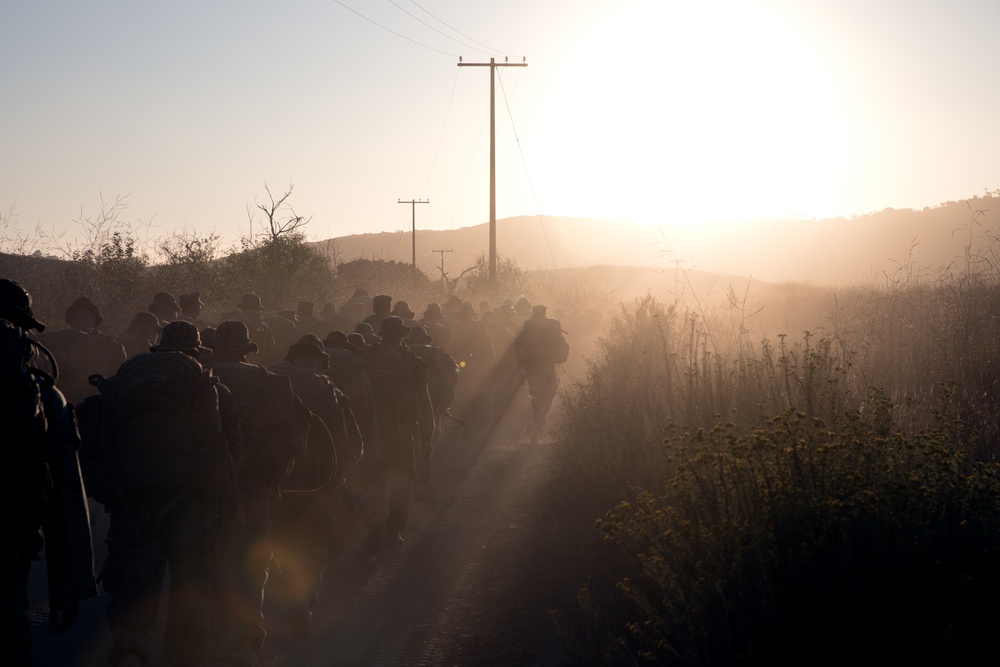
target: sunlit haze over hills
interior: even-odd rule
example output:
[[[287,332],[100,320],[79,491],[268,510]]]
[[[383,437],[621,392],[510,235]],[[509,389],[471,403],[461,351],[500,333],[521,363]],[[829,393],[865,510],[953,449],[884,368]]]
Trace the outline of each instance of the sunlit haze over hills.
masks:
[[[10,224],[72,237],[80,231],[72,220],[98,212],[104,200],[128,195],[124,217],[155,237],[182,228],[217,232],[232,241],[248,230],[246,207],[265,196],[264,183],[279,192],[294,183],[293,208],[312,219],[307,231],[313,240],[410,229],[411,209],[397,200],[429,199],[416,213],[417,230],[449,230],[483,224],[488,218],[489,68],[456,67],[458,62],[527,62],[529,66],[496,69],[497,218],[565,216],[622,220],[643,244],[629,250],[617,238],[625,264],[660,240],[692,239],[690,247],[732,237],[721,222],[845,217],[893,208],[920,209],[999,187],[1000,81],[1000,4],[990,1],[715,2],[516,0],[498,5],[440,0],[151,4],[108,2],[7,3],[0,11],[0,79],[6,98],[0,130],[0,205]]]

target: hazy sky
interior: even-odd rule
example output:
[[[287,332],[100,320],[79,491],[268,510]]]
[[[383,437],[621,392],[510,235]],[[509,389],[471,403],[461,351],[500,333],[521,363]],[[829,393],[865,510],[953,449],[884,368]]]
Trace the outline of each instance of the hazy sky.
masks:
[[[128,220],[149,222],[162,234],[185,225],[235,238],[246,226],[245,206],[263,195],[265,181],[276,191],[294,182],[296,211],[315,216],[309,233],[316,238],[409,228],[411,210],[396,199],[430,198],[417,212],[418,229],[468,226],[488,220],[488,68],[457,68],[455,62],[527,57],[529,67],[501,70],[497,87],[498,217],[539,214],[599,216],[706,226],[711,219],[796,215],[819,217],[930,205],[1000,187],[1000,3],[995,0],[774,0],[717,2],[616,0],[509,0],[500,4],[459,0],[323,0],[172,2],[6,0],[0,8],[0,210],[15,205],[20,226],[71,229],[73,218],[98,212],[100,199],[129,194]]]

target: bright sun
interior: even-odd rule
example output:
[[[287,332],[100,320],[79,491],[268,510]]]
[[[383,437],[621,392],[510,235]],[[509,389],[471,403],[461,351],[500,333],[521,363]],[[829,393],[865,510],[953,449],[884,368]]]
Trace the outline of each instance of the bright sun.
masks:
[[[837,209],[838,186],[843,168],[844,117],[837,88],[818,51],[787,19],[741,2],[683,3],[654,1],[623,2],[599,17],[575,40],[545,121],[556,149],[545,185],[562,200],[577,196],[582,214],[618,215],[641,221],[675,222],[698,226],[705,221],[795,215],[824,215]]]

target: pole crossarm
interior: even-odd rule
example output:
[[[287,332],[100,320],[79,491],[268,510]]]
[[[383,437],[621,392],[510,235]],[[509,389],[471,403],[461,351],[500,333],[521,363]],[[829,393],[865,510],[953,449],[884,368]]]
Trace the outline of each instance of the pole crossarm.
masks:
[[[457,66],[462,67],[490,67],[490,208],[489,241],[489,278],[492,285],[496,285],[497,263],[496,234],[496,185],[495,164],[496,160],[495,143],[495,71],[497,67],[527,67],[526,57],[519,63],[511,63],[506,60],[502,63],[495,62],[495,58],[490,58],[489,63],[464,63],[460,57]]]

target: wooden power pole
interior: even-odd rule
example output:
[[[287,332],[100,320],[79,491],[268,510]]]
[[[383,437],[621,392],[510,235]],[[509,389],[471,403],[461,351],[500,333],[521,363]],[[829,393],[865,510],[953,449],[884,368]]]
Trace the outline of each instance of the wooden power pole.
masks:
[[[509,63],[505,57],[505,63],[496,63],[495,58],[491,58],[489,63],[463,63],[460,58],[458,66],[490,67],[490,210],[489,239],[489,276],[491,284],[495,284],[496,280],[497,266],[496,237],[496,198],[495,175],[495,68],[500,67],[527,67],[526,58],[520,63]]]
[[[447,292],[447,281],[445,271],[444,269],[445,265],[445,253],[449,253],[453,251],[450,249],[436,249],[431,251],[440,254],[440,268],[442,279],[443,287],[445,288],[445,292]]]
[[[429,203],[429,200],[421,200],[413,199],[408,201],[402,200],[398,200],[398,203],[403,204],[410,204],[412,209],[411,229],[412,259],[412,269],[414,281],[416,278],[416,274],[417,270],[416,259],[415,228],[415,206],[418,204],[425,204]]]

